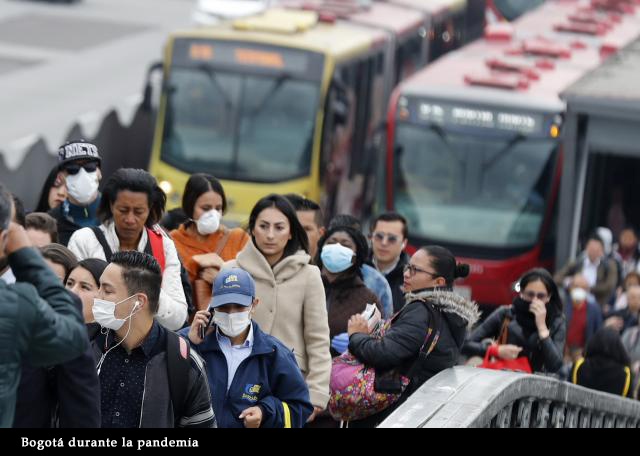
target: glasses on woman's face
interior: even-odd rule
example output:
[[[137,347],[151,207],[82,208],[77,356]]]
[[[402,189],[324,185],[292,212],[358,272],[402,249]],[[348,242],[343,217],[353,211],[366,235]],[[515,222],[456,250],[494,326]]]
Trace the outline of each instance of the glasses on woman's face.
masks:
[[[378,241],[379,242],[384,242],[385,239],[387,239],[389,244],[396,244],[401,239],[397,236],[392,234],[390,234],[379,232],[375,232],[372,236],[374,240]]]
[[[407,270],[412,278],[414,276],[418,273],[424,273],[429,275],[433,277],[434,278],[438,277],[438,275],[434,273],[421,269],[411,264],[406,264],[403,270],[406,274]]]
[[[536,293],[532,291],[527,291],[529,292],[524,292],[523,295],[527,300],[532,301],[535,299],[541,300],[542,301],[546,301],[549,297],[550,296],[546,293]]]

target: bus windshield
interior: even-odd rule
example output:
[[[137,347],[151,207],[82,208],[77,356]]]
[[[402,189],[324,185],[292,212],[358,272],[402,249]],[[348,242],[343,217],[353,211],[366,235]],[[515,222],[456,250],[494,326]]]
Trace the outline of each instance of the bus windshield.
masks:
[[[255,182],[275,182],[303,177],[309,175],[314,127],[319,104],[321,55],[291,49],[251,46],[245,44],[191,41],[176,41],[172,65],[164,90],[166,101],[161,158],[165,162],[187,173],[208,172],[222,179]]]
[[[537,241],[545,213],[546,203],[551,186],[557,141],[549,138],[528,137],[521,133],[504,133],[499,136],[446,131],[442,127],[398,123],[394,162],[394,205],[397,211],[406,216],[414,236],[421,239],[448,244],[507,249],[532,247]]]

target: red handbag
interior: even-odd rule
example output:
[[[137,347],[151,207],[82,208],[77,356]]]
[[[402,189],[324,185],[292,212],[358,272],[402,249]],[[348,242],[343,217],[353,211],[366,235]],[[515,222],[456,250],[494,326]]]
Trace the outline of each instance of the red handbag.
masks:
[[[523,356],[512,360],[510,359],[503,359],[498,357],[498,349],[499,345],[503,345],[507,343],[508,327],[510,319],[506,318],[503,322],[497,345],[492,345],[487,348],[483,362],[477,367],[490,369],[526,373],[532,373],[532,371],[528,358]]]

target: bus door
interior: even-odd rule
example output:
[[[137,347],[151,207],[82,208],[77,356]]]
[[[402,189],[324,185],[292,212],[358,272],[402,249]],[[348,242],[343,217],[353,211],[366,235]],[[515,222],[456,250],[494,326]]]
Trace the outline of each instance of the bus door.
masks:
[[[384,106],[384,70],[385,66],[383,50],[367,57],[342,63],[335,69],[325,108],[325,122],[323,130],[320,177],[323,190],[322,204],[326,209],[328,217],[337,213],[361,213],[363,204],[363,195],[366,175],[371,172],[371,162],[368,158],[374,145],[375,133],[382,130]]]

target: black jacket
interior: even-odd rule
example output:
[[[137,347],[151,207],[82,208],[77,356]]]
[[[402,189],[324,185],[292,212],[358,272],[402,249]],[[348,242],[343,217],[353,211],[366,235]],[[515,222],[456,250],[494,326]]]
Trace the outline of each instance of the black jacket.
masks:
[[[139,428],[172,428],[176,427],[191,428],[208,428],[217,427],[216,421],[212,407],[210,392],[203,359],[193,350],[189,350],[190,358],[190,367],[183,416],[174,417],[174,408],[172,403],[167,366],[167,329],[159,325],[159,335],[154,347],[152,357],[146,365],[144,381],[144,389]],[[114,336],[99,333],[91,342],[96,365],[104,353],[105,339]]]
[[[13,428],[48,428],[52,427],[71,428],[99,428],[101,424],[100,405],[100,388],[92,349],[87,340],[87,348],[83,354],[69,362],[47,368],[35,367],[28,363],[23,363],[20,383],[17,394],[16,410]],[[78,310],[82,307],[78,297],[70,293]]]
[[[393,299],[394,313],[399,311],[405,306],[405,296],[404,291],[401,290],[404,282],[404,266],[409,263],[410,257],[404,252],[402,252],[398,263],[394,269],[389,273],[385,275],[391,289]]]
[[[449,290],[424,290],[407,294],[405,307],[382,339],[377,340],[365,334],[357,333],[350,336],[349,351],[363,363],[380,371],[395,369],[403,375],[407,375],[416,361],[420,363],[414,370],[409,385],[398,402],[378,416],[369,421],[381,421],[414,392],[426,381],[441,371],[456,365],[467,331],[479,318],[478,306]],[[433,326],[427,305],[431,305],[441,316],[440,336],[433,351],[424,359],[419,359],[419,354],[427,336],[427,329]]]
[[[503,306],[494,311],[483,323],[472,332],[464,346],[463,351],[464,355],[484,357],[490,343],[489,339],[498,340],[504,319],[508,317],[511,321],[508,326],[507,344],[518,346],[524,348],[520,355],[528,358],[533,372],[552,373],[558,373],[563,365],[563,353],[566,337],[566,321],[564,315],[558,313],[548,325],[550,336],[540,342],[537,331],[529,332],[524,330],[516,320],[511,306]]]
[[[58,238],[58,243],[67,246],[72,235],[78,230],[83,228],[77,224],[69,217],[64,214],[63,209],[63,204],[59,204],[56,208],[52,209],[48,212],[57,222]]]
[[[571,382],[578,385],[591,389],[624,397],[631,397],[633,381],[630,366],[625,366],[614,360],[598,356],[594,356],[579,361],[572,366]]]

